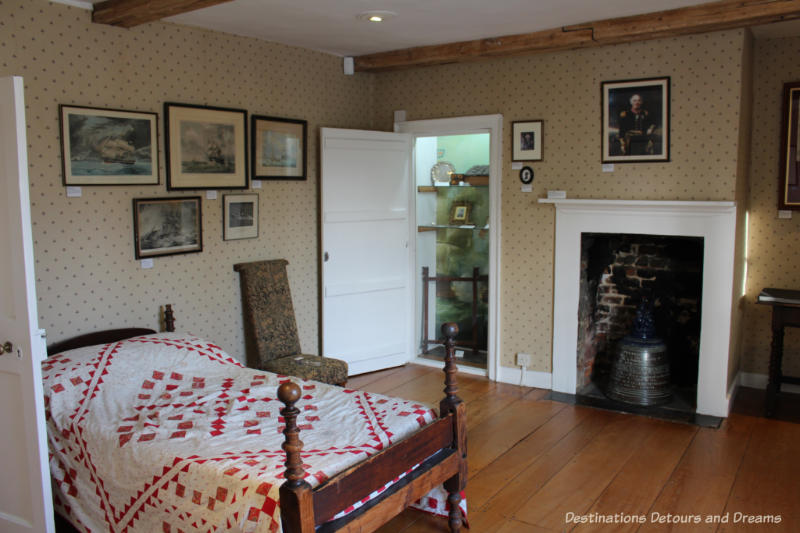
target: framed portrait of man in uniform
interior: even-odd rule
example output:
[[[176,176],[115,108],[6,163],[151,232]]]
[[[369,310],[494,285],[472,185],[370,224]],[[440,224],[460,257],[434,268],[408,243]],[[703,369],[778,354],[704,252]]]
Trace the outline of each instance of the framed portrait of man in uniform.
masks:
[[[602,114],[602,163],[660,162],[669,161],[669,103],[670,77],[645,79],[612,81],[601,82]]]

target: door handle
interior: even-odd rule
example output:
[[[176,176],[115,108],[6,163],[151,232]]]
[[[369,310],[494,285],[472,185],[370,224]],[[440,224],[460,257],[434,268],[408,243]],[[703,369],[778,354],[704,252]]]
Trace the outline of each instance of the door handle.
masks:
[[[326,252],[324,252],[323,257],[324,262],[327,262],[329,259],[329,254],[326,250]]]
[[[7,341],[1,345],[0,346],[0,355],[1,355],[5,353],[11,353],[13,349],[13,346],[11,342]]]

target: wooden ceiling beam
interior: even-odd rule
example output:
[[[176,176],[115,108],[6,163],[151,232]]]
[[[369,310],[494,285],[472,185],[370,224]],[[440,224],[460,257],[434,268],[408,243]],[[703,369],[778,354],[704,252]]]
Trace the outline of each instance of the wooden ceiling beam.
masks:
[[[724,0],[671,10],[573,25],[544,31],[438,45],[434,45],[358,56],[354,58],[354,70],[361,72],[378,72],[414,67],[473,61],[487,58],[560,51],[595,46],[599,46],[744,27],[800,18],[800,0]]]
[[[128,28],[195,10],[231,1],[232,0],[106,0],[93,5],[92,22],[106,24]]]

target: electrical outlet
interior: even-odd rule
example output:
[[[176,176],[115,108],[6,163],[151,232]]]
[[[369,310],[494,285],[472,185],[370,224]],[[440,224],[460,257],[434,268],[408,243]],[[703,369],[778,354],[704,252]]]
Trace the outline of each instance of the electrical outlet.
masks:
[[[530,367],[532,363],[532,355],[527,353],[517,353],[517,365],[519,366]]]

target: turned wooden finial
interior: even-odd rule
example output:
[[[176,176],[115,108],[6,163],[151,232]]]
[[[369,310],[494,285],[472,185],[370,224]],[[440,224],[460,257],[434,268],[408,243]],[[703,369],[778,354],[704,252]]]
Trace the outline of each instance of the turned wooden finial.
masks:
[[[173,310],[171,304],[166,304],[165,307],[164,316],[165,328],[167,332],[175,332],[175,320]]]
[[[279,400],[286,406],[280,410],[285,420],[285,428],[283,432],[285,437],[282,447],[286,454],[285,467],[286,465],[285,478],[289,487],[298,487],[306,483],[304,479],[305,472],[302,467],[301,453],[303,444],[299,437],[299,431],[296,421],[300,411],[294,404],[301,398],[301,390],[299,386],[291,381],[287,381],[279,386],[277,393]]]
[[[444,368],[445,376],[445,387],[444,391],[446,396],[440,404],[440,416],[443,416],[455,409],[455,407],[463,401],[457,395],[458,389],[456,375],[457,369],[455,361],[455,339],[459,330],[457,324],[453,323],[446,323],[441,326],[441,331],[445,338],[445,364]]]

